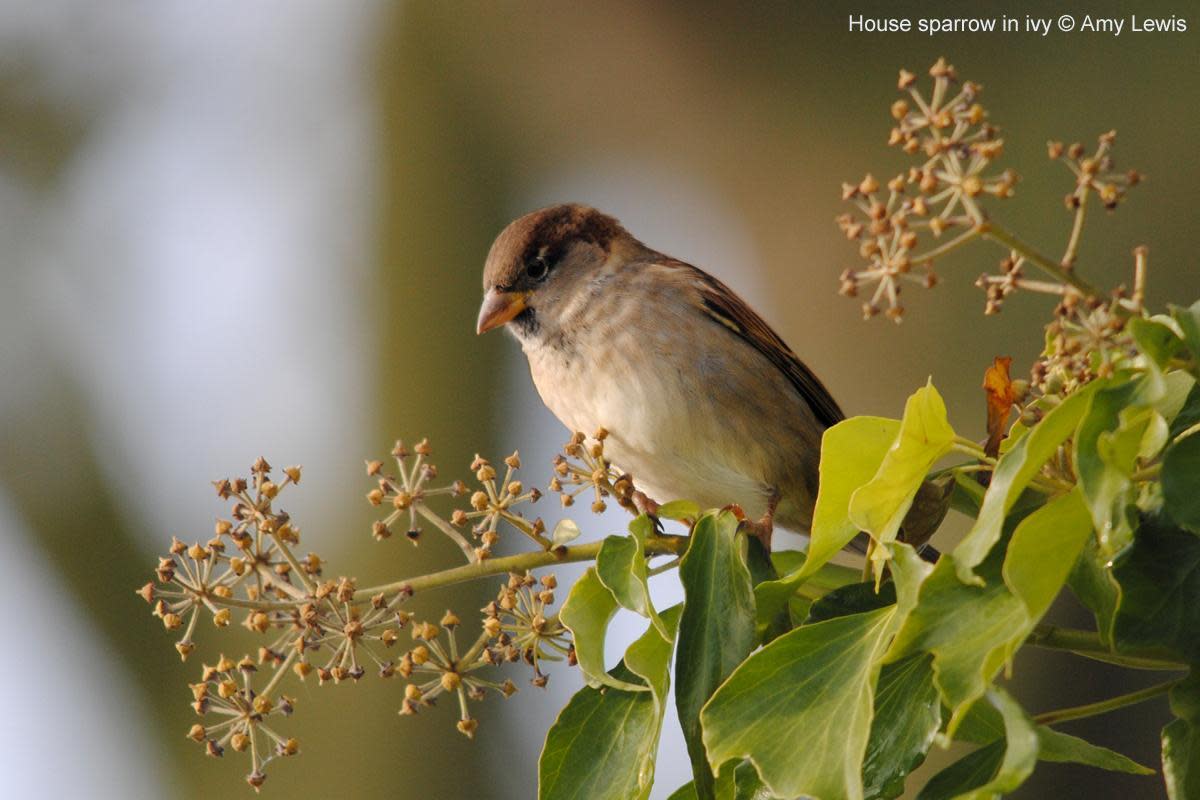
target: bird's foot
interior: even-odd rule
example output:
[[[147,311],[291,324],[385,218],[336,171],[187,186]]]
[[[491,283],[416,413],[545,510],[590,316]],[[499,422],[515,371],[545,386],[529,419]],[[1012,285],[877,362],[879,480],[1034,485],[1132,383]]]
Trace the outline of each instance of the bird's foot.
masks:
[[[635,490],[630,494],[630,499],[634,507],[640,514],[644,514],[649,517],[653,524],[656,532],[661,535],[665,532],[658,514],[660,504],[649,497],[643,492],[639,490]]]
[[[754,536],[760,541],[766,553],[770,554],[773,529],[773,518],[781,498],[779,491],[774,489],[768,499],[767,509],[760,519],[755,521],[746,518],[743,510],[737,506],[735,512],[742,521],[741,525],[748,535]]]
[[[773,512],[769,511],[758,520],[743,519],[741,525],[743,530],[749,535],[758,539],[767,553],[771,553],[771,545],[773,530]]]

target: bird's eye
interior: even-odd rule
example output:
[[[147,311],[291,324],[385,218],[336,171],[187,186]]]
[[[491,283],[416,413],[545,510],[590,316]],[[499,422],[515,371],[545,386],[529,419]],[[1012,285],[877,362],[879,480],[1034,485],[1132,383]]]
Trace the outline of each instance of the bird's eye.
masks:
[[[545,256],[539,255],[531,259],[526,266],[526,271],[530,278],[540,281],[545,279],[549,271],[549,264]]]

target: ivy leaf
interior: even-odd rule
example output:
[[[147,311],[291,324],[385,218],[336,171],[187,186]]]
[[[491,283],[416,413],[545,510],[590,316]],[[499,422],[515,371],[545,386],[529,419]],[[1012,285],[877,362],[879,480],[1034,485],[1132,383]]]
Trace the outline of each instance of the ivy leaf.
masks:
[[[786,606],[799,587],[814,575],[859,534],[860,529],[850,518],[850,501],[855,491],[873,478],[900,431],[900,421],[891,419],[865,416],[847,419],[826,430],[822,438],[818,495],[815,505],[807,555],[798,565],[776,564],[781,578],[760,583],[754,588],[761,635]]]
[[[681,607],[675,606],[662,613],[663,632],[653,625],[627,649],[625,659],[609,674],[610,682],[640,687],[641,691],[626,691],[605,686],[600,688],[589,686],[579,691],[563,710],[548,733],[539,764],[539,800],[580,797],[619,800],[648,797],[654,776],[654,761],[663,720],[669,683],[670,658]],[[645,684],[637,684],[639,677]]]
[[[745,559],[744,541],[737,536],[738,521],[730,512],[703,514],[694,525],[688,549],[680,564],[679,572],[685,595],[685,602],[679,626],[679,639],[676,657],[676,705],[692,765],[698,795],[703,800],[713,800],[714,782],[701,733],[701,710],[717,688],[756,646],[756,613],[750,575]]]
[[[1018,788],[1032,772],[1038,760],[1039,742],[1037,731],[1022,708],[1003,690],[993,688],[987,692],[986,699],[1000,714],[1003,721],[1005,737],[969,754],[933,777],[918,795],[918,800],[991,800]]]
[[[684,500],[675,500],[659,505],[656,514],[661,518],[679,521],[695,520],[699,517],[701,510],[698,504],[692,501]]]
[[[1178,325],[1168,317],[1146,318],[1135,316],[1128,320],[1127,328],[1141,352],[1146,355],[1152,364],[1161,370],[1175,353],[1182,343],[1177,331]]]
[[[763,785],[752,765],[746,762],[737,764],[733,771],[733,780],[732,785],[724,780],[731,768],[727,767],[722,770],[722,783],[717,800],[776,800]],[[694,782],[689,782],[669,796],[668,800],[697,800]]]
[[[574,584],[560,612],[560,621],[572,632],[577,662],[589,686],[596,687],[606,685],[618,689],[635,692],[646,692],[647,686],[623,680],[604,670],[604,644],[608,626],[619,606],[612,592],[602,583],[593,565]]]
[[[1138,775],[1155,775],[1154,770],[1110,749],[1090,743],[1083,739],[1043,726],[1038,726],[1039,758],[1046,761],[1061,763],[1074,763],[1110,771]]]
[[[1040,760],[1062,763],[1075,763],[1111,771],[1150,776],[1154,771],[1121,754],[1043,725],[1036,727],[1038,736]],[[982,698],[973,704],[965,716],[955,735],[955,740],[982,745],[988,745],[1004,737],[1005,731],[1003,719],[995,707]]]
[[[903,793],[905,777],[923,762],[941,724],[941,704],[938,692],[933,682],[932,657],[927,654],[916,654],[883,667],[879,676],[874,699],[874,715],[862,768],[864,795],[867,800],[889,800]]]
[[[600,689],[585,685],[565,706],[548,732],[539,762],[539,800],[625,800],[648,797],[651,775],[644,774],[648,759],[652,761],[661,722],[653,693],[648,691],[626,691],[606,686]],[[621,663],[609,675],[611,684],[631,685],[636,676]]]
[[[1200,673],[1194,671],[1183,681],[1170,691],[1170,703],[1172,711],[1177,718],[1164,727],[1162,733],[1162,748],[1163,770],[1169,800],[1186,800],[1200,796]]]
[[[952,716],[946,730],[952,736],[973,702],[983,695],[994,674],[1011,658],[1060,591],[1091,532],[1090,518],[1077,491],[1056,499],[1023,519],[1017,526],[1006,551],[993,552],[980,568],[983,586],[959,582],[952,559],[941,559],[921,587],[919,599],[888,653],[889,662],[922,650],[933,654],[936,685]]]
[[[1003,759],[1005,752],[1004,740],[996,740],[990,744],[969,753],[933,776],[917,795],[917,800],[952,800],[960,797],[986,782],[995,774]]]
[[[1170,306],[1171,315],[1181,331],[1183,344],[1192,357],[1191,373],[1200,379],[1200,300],[1189,307]]]
[[[1093,395],[1090,409],[1081,422],[1074,440],[1073,454],[1080,487],[1089,506],[1102,551],[1112,556],[1127,544],[1131,532],[1123,522],[1122,508],[1126,503],[1124,498],[1131,485],[1131,474],[1141,448],[1141,442],[1155,412],[1149,408],[1141,408],[1149,398],[1146,393],[1154,391],[1146,380],[1128,381],[1100,388]]]
[[[1095,615],[1099,638],[1109,647],[1113,647],[1113,623],[1120,600],[1121,589],[1112,575],[1111,559],[1103,555],[1094,538],[1087,542],[1083,552],[1074,566],[1068,581],[1068,586],[1079,601]]]
[[[1001,444],[1016,397],[1009,372],[1012,361],[1011,357],[997,356],[990,367],[985,371],[983,383],[986,399],[988,438],[984,447],[985,454],[995,458],[999,453]]]
[[[1172,413],[1170,408],[1160,409],[1164,415],[1170,420],[1169,438],[1173,439],[1179,436],[1185,431],[1200,423],[1200,385],[1186,376],[1190,382],[1185,384],[1181,381],[1173,380],[1172,376],[1183,375],[1180,371],[1168,374],[1168,387],[1167,398],[1172,396],[1172,384],[1177,382],[1180,389],[1185,385],[1190,386],[1182,402]]]
[[[861,767],[870,731],[877,660],[889,634],[894,608],[890,607],[803,626],[780,637],[743,662],[713,696],[702,712],[703,736],[710,763],[716,767],[732,759],[750,758],[769,791],[776,796],[863,799]]]
[[[881,575],[884,562],[890,557],[889,544],[894,541],[914,497],[932,466],[949,451],[956,435],[948,422],[945,403],[930,382],[908,398],[898,434],[871,480],[852,493],[849,508],[849,518],[860,530],[868,531],[881,546],[873,551],[877,580]]]
[[[862,582],[844,586],[827,593],[812,604],[804,624],[814,624],[839,617],[875,610],[893,605],[896,601],[896,590],[894,582],[888,581],[876,590],[873,582]]]
[[[1023,602],[1012,594],[1000,578],[1000,558],[994,555],[980,567],[980,574],[986,581],[984,586],[968,585],[958,581],[952,560],[942,557],[922,586],[920,600],[897,635],[887,658],[890,662],[923,650],[933,654],[935,682],[944,701],[952,713],[947,732],[952,736],[962,715],[971,703],[983,695],[991,678],[1007,660],[1018,642],[1024,638],[1029,619]]]
[[[1060,592],[1092,531],[1091,518],[1077,487],[1067,494],[1060,496],[1022,520],[1016,529],[1008,546],[1002,570],[1004,581],[1026,607],[1029,628],[1043,616]]]
[[[1126,645],[1146,649],[1159,648],[1178,655],[1190,663],[1200,662],[1200,537],[1176,527],[1160,517],[1145,519],[1137,531],[1134,545],[1113,567],[1113,579],[1121,586],[1111,631],[1118,650]]]
[[[975,523],[953,552],[953,559],[959,579],[964,582],[978,584],[980,580],[975,571],[1000,538],[1006,518],[1019,497],[1047,461],[1076,429],[1088,408],[1092,396],[1102,381],[1096,381],[1070,395],[1058,406],[1052,410],[999,459]]]
[[[1014,791],[1027,779],[1036,765],[1039,749],[1038,735],[1033,724],[1019,704],[1000,688],[992,688],[986,695],[989,702],[999,710],[1004,722],[1005,734],[1005,752],[998,771],[987,784],[962,795],[963,800],[989,800],[993,797]]]
[[[1177,440],[1167,448],[1163,458],[1161,478],[1165,511],[1175,522],[1200,534],[1200,429]]]
[[[661,613],[662,629],[652,626],[627,649],[624,660],[629,670],[643,679],[650,688],[660,705],[664,704],[669,690],[669,676],[671,657],[683,604],[678,604]]]
[[[652,612],[647,585],[646,565],[641,542],[633,536],[609,536],[603,542],[596,560],[596,574],[602,584],[609,590],[620,607],[633,611],[644,617],[650,617]]]
[[[815,505],[807,560],[796,578],[801,580],[814,573],[845,547],[861,530],[850,518],[851,499],[856,490],[868,483],[879,471],[886,454],[896,441],[902,424],[892,419],[865,416],[847,419],[826,430],[822,438],[818,496]]]

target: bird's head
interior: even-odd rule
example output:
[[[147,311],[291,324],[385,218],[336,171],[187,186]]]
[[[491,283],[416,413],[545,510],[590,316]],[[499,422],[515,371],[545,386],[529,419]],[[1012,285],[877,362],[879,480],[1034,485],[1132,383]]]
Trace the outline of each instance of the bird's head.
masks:
[[[483,280],[484,297],[476,326],[479,334],[507,324],[520,337],[533,336],[544,323],[554,321],[570,307],[573,299],[579,297],[579,289],[597,273],[621,243],[634,241],[615,219],[587,206],[576,204],[562,204],[528,213],[508,225],[499,235],[491,247],[485,266]]]

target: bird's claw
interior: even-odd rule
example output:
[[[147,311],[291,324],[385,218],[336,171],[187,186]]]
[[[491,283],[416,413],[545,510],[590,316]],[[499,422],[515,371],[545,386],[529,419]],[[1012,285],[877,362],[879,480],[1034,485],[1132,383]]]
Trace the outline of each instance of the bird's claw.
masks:
[[[759,520],[743,519],[741,523],[741,528],[749,535],[758,539],[767,553],[771,553],[771,545],[773,530],[773,516],[770,512],[762,516]]]
[[[639,490],[634,490],[630,496],[631,501],[639,513],[647,516],[652,521],[656,535],[663,535],[665,530],[658,515],[660,504],[649,497],[643,492]]]

